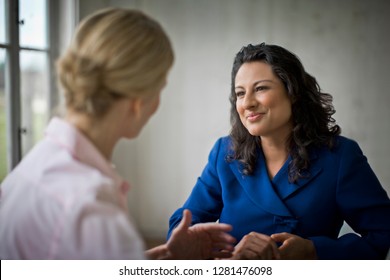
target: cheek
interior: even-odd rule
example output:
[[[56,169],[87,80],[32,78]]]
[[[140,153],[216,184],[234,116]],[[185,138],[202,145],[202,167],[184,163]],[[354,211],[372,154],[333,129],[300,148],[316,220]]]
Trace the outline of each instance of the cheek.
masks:
[[[241,118],[242,113],[244,112],[243,107],[244,106],[242,106],[240,101],[237,101],[236,104],[236,110]]]
[[[280,104],[281,100],[271,95],[263,94],[265,95],[261,95],[258,99],[258,102],[265,108],[271,109],[276,107]]]
[[[280,93],[273,96],[265,96],[261,102],[264,106],[272,110],[276,110],[281,111],[279,112],[283,114],[287,114],[292,111],[291,110],[291,103],[288,97],[287,98],[287,93]]]
[[[155,113],[159,107],[160,102],[160,98],[159,97],[155,97],[154,99],[150,101],[148,112],[149,117]]]
[[[241,106],[236,105],[236,110],[238,114],[238,116],[241,122],[244,126],[246,126],[245,123],[244,111]]]
[[[282,106],[279,107],[279,113],[282,117],[283,119],[288,120],[292,118],[292,106],[289,100],[283,100]]]

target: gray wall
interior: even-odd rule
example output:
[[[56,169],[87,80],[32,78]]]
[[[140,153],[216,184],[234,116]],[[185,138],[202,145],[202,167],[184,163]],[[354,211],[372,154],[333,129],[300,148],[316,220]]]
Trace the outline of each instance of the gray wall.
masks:
[[[117,6],[141,9],[160,21],[172,39],[176,56],[175,64],[169,76],[169,83],[163,94],[161,107],[145,128],[138,139],[121,142],[115,151],[114,160],[120,173],[131,183],[132,187],[129,197],[130,210],[142,233],[149,237],[165,237],[169,215],[184,202],[206,162],[209,151],[218,137],[229,134],[229,105],[228,101],[231,65],[235,54],[244,44],[265,42],[282,45],[300,57],[308,72],[316,77],[324,91],[333,94],[336,111],[335,117],[345,136],[355,139],[360,145],[382,184],[390,195],[390,148],[388,144],[390,135],[390,94],[388,84],[390,57],[390,42],[388,30],[390,23],[390,1],[382,0],[352,0],[342,1],[304,0],[258,1],[242,0],[238,1],[214,0],[176,0],[102,1],[80,0],[80,13],[81,17],[99,8],[110,6]]]

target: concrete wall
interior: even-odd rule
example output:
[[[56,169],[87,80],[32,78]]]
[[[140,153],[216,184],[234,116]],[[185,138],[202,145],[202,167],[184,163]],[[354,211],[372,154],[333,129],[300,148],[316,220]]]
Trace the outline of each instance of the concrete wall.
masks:
[[[216,139],[229,133],[229,102],[230,72],[234,55],[244,44],[264,42],[282,45],[300,57],[308,72],[317,78],[323,90],[332,94],[337,112],[335,118],[343,130],[343,134],[358,141],[379,179],[390,195],[390,175],[389,168],[390,148],[389,144],[390,132],[390,91],[388,85],[390,58],[390,39],[388,34],[390,2],[377,0],[370,1],[362,0],[329,1],[317,0],[262,0],[257,1],[245,0],[236,1],[216,0],[174,0],[102,1],[80,0],[80,13],[81,17],[99,8],[110,6],[117,6],[141,9],[155,18],[162,24],[171,38],[175,49],[176,61],[169,77],[169,83],[163,93],[161,107],[145,128],[137,140],[120,142],[115,152],[114,159],[120,173],[133,185],[129,199],[130,210],[142,233],[149,237],[165,237],[169,215],[184,202],[206,162],[209,151]]]

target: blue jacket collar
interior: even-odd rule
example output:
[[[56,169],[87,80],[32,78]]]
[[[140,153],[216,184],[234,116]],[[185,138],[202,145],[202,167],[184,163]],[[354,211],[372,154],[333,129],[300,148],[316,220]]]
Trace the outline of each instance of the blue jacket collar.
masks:
[[[295,183],[289,183],[287,174],[289,161],[290,163],[291,159],[290,156],[284,165],[272,181],[269,178],[263,155],[261,151],[259,151],[259,157],[253,174],[249,176],[245,175],[241,172],[242,168],[242,164],[237,160],[230,162],[230,167],[241,186],[253,202],[258,206],[264,210],[275,215],[281,216],[292,217],[294,216],[285,204],[284,200],[305,186],[321,172],[322,168],[317,166],[313,166],[313,162],[317,157],[316,153],[311,153],[311,160],[312,168],[310,168],[308,177],[301,178]]]

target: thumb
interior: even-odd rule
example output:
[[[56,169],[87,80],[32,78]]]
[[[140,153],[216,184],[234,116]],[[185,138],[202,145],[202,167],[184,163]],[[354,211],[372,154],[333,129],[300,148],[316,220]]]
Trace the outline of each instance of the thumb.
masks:
[[[282,242],[282,243],[290,237],[290,234],[283,232],[285,233],[280,233],[272,234],[270,237],[276,242]]]
[[[192,220],[192,212],[187,209],[186,208],[183,212],[183,216],[181,221],[178,227],[178,230],[184,230],[188,228],[191,224]]]

